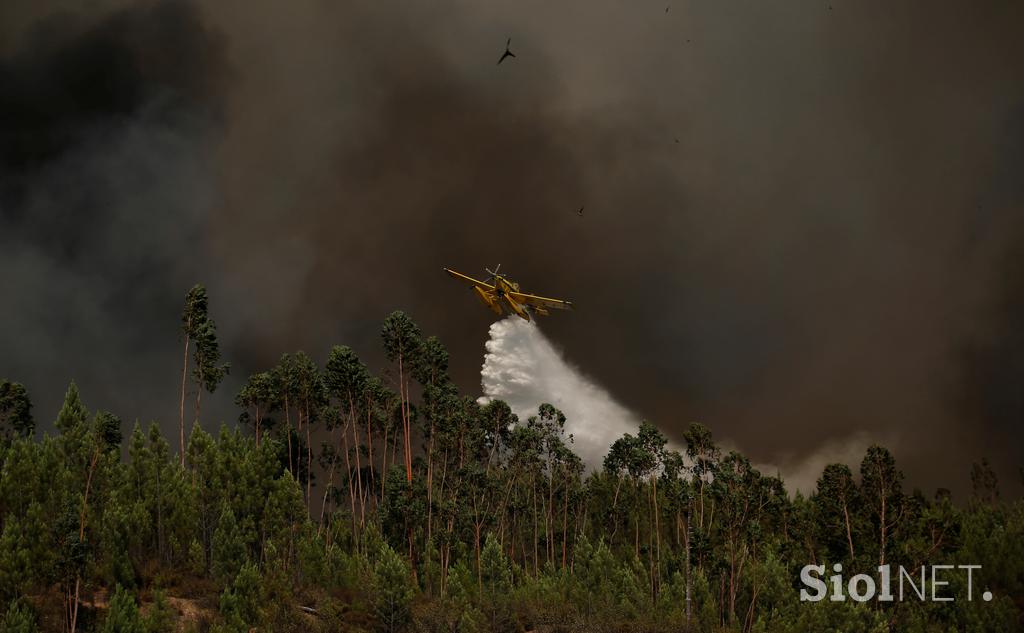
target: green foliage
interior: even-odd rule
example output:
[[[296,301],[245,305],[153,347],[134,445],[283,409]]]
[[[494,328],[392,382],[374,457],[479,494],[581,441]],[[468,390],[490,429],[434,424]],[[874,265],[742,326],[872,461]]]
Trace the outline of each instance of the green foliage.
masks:
[[[78,630],[213,631],[523,631],[530,630],[751,632],[1018,630],[1024,593],[1024,501],[1001,499],[992,469],[983,459],[971,471],[975,497],[965,508],[955,505],[948,494],[906,493],[894,456],[880,445],[869,448],[857,474],[844,464],[828,464],[811,496],[787,495],[780,478],[761,473],[742,453],[721,451],[708,429],[695,423],[684,433],[685,450],[671,450],[658,428],[645,422],[610,445],[601,470],[588,473],[574,449],[565,414],[547,402],[521,421],[504,401],[479,402],[459,392],[448,376],[448,353],[435,337],[424,338],[408,316],[394,312],[381,330],[386,353],[402,370],[374,377],[350,347],[333,346],[323,370],[304,352],[283,355],[278,365],[249,377],[236,398],[244,422],[258,429],[259,441],[234,427],[211,432],[194,424],[181,464],[156,424],[134,427],[121,452],[121,421],[112,413],[89,414],[72,382],[57,420],[58,436],[11,432],[0,441],[0,602],[10,605],[1,631],[35,630],[35,608],[46,618],[57,604],[79,606]],[[972,601],[920,604],[800,603],[797,578],[803,564],[842,562],[845,574],[872,572],[881,560],[894,565],[979,564]],[[207,371],[220,363],[204,290],[190,292],[183,323],[196,348],[194,377],[204,391],[223,378]],[[29,410],[24,392],[5,381],[0,387],[0,418],[6,429]],[[116,586],[107,615],[89,606],[88,595]],[[150,587],[164,587],[140,611],[130,589],[145,597]],[[954,578],[947,590],[961,597],[967,588]],[[979,600],[982,589],[993,591],[994,601]],[[179,624],[170,604],[186,613]]]
[[[225,589],[221,596],[219,610],[224,620],[224,624],[227,630],[244,632],[258,625],[260,620],[259,606],[261,601],[260,588],[260,573],[253,563],[246,563],[240,569],[230,586]]]
[[[156,589],[153,593],[153,602],[149,607],[143,618],[143,630],[147,633],[171,633],[176,630],[175,617],[174,613],[167,601],[164,590]]]
[[[29,605],[24,600],[18,599],[11,602],[9,607],[6,613],[0,621],[0,633],[36,633],[39,629],[37,623],[37,617]]]
[[[72,381],[66,393],[63,405],[59,413],[55,424],[57,429],[62,433],[69,433],[85,425],[88,417],[87,411],[82,403],[77,385]]]
[[[379,624],[379,630],[391,633],[405,630],[411,622],[410,607],[414,592],[407,563],[387,544],[382,544],[373,569],[372,590],[373,609]]]
[[[107,616],[102,629],[102,633],[146,633],[134,596],[117,584],[115,592],[110,601]]]
[[[408,315],[401,311],[394,311],[385,320],[381,334],[388,359],[392,361],[403,359],[407,361],[416,354],[421,344],[420,337],[420,330]]]
[[[119,450],[122,439],[121,419],[113,414],[105,411],[101,411],[96,414],[93,425],[100,440],[107,449],[114,450]]]
[[[220,364],[221,357],[214,319],[209,317],[209,299],[205,288],[200,284],[196,284],[187,293],[181,319],[183,332],[192,345],[193,353],[193,364],[192,377],[198,388],[197,393],[196,408],[197,416],[199,409],[199,399],[203,390],[213,393],[231,368],[228,363]]]
[[[0,380],[0,436],[9,440],[12,436],[27,437],[34,435],[35,425],[31,412],[32,403],[25,388],[22,384],[5,380]]]
[[[228,581],[236,576],[247,560],[247,551],[242,532],[230,507],[225,505],[223,509],[212,541],[211,566],[214,576],[223,581]]]

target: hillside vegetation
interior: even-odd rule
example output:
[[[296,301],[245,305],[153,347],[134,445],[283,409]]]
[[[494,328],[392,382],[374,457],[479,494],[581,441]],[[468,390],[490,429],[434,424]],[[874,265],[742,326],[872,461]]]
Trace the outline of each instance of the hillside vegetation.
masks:
[[[589,631],[924,632],[1021,630],[1024,595],[1024,502],[1000,499],[994,473],[983,460],[971,472],[974,496],[960,507],[941,489],[933,494],[904,490],[901,472],[889,450],[870,446],[857,470],[836,463],[825,467],[812,496],[788,495],[780,479],[757,471],[742,454],[720,450],[707,427],[690,425],[682,451],[671,450],[657,427],[646,423],[613,443],[599,469],[589,473],[574,450],[562,413],[546,403],[527,419],[518,419],[502,401],[480,404],[457,390],[447,375],[447,351],[399,311],[386,318],[381,341],[394,367],[384,376],[373,376],[350,348],[335,345],[321,367],[303,352],[284,355],[277,366],[249,377],[237,397],[240,424],[207,430],[200,421],[202,393],[216,390],[225,373],[203,288],[190,291],[183,319],[184,360],[178,437],[165,437],[156,424],[126,428],[114,412],[91,411],[73,383],[55,421],[56,433],[37,438],[28,392],[16,382],[0,383],[0,631],[215,632],[280,631]],[[905,602],[800,601],[800,569],[807,564],[842,564],[844,579],[859,571],[876,575],[878,565],[976,564],[972,601],[966,600],[965,575],[948,573],[939,594],[957,597],[953,602],[921,602],[911,593]]]

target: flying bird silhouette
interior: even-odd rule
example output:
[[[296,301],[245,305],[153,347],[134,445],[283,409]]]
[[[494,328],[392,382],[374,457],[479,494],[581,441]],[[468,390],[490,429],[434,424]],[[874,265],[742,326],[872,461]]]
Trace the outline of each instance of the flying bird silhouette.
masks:
[[[582,217],[585,206],[581,206],[577,211],[577,214]]]
[[[516,57],[514,53],[509,50],[511,39],[512,38],[508,38],[506,45],[506,49],[496,64],[500,65],[507,57]]]

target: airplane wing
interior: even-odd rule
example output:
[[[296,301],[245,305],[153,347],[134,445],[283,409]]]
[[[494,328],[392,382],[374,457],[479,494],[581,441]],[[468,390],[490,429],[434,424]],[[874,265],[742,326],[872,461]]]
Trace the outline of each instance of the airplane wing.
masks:
[[[463,281],[475,286],[489,291],[493,291],[495,290],[494,286],[447,268],[443,268],[447,273],[456,279]]]
[[[517,292],[510,292],[509,295],[513,300],[519,303],[528,305],[532,307],[543,308],[572,309],[572,304],[568,301],[557,299],[542,297],[534,295]]]

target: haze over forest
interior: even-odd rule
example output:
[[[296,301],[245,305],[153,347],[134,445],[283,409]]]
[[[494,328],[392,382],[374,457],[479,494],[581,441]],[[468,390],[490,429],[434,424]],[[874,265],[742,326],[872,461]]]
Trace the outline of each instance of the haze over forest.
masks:
[[[868,442],[891,447],[912,486],[967,493],[971,463],[987,456],[1007,491],[1019,490],[1018,468],[1023,462],[1024,254],[1024,4],[1009,2],[799,2],[775,3],[650,2],[501,3],[449,0],[395,8],[384,3],[300,1],[274,6],[240,2],[93,2],[6,0],[0,10],[0,376],[26,384],[41,426],[52,422],[72,377],[94,407],[176,431],[182,297],[197,280],[207,285],[229,375],[203,419],[235,421],[232,400],[246,376],[274,365],[282,351],[304,349],[322,364],[332,344],[349,343],[375,372],[386,364],[378,344],[381,319],[398,307],[449,346],[453,379],[465,393],[478,393],[490,315],[440,272],[445,265],[472,273],[498,263],[529,290],[571,298],[579,309],[542,322],[544,333],[573,365],[639,418],[651,420],[675,443],[694,420],[759,463],[817,476],[824,459],[859,460]],[[517,58],[495,65],[509,36]]]

